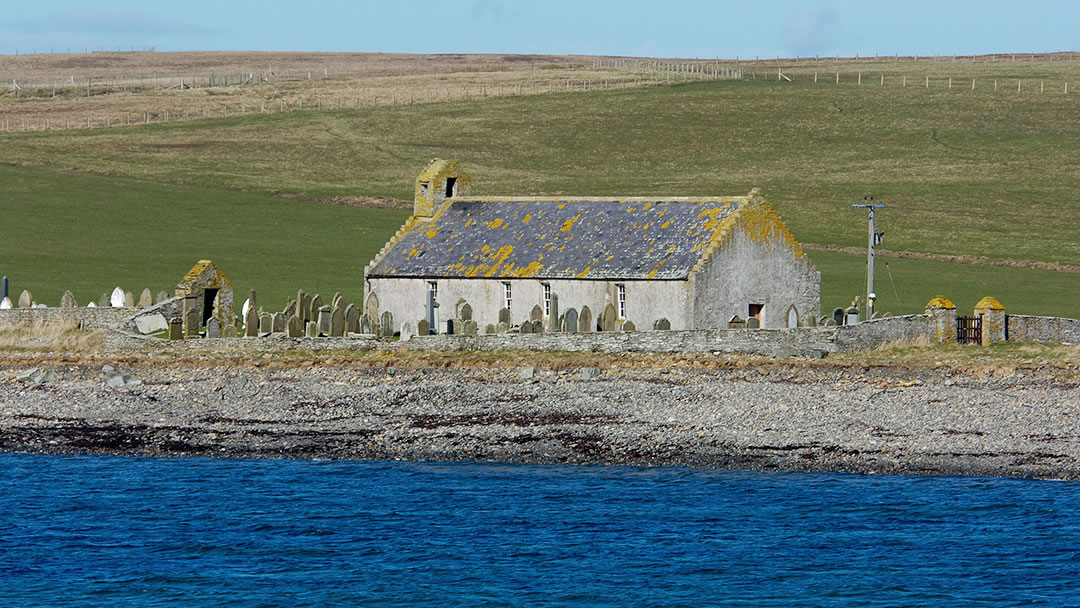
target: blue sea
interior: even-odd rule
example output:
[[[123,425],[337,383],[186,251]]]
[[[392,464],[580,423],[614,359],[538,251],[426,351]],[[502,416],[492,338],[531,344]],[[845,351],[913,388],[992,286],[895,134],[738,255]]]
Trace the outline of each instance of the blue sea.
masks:
[[[1080,606],[1080,484],[1065,482],[949,477],[927,478],[828,474],[721,472],[692,469],[127,457],[0,454],[0,606],[995,606]]]

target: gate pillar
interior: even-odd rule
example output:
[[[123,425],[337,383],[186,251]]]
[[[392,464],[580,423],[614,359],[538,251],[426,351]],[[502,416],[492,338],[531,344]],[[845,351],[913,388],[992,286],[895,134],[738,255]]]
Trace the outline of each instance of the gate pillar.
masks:
[[[956,327],[957,317],[955,305],[949,300],[943,296],[937,296],[928,303],[925,308],[925,313],[929,315],[935,338],[938,343],[956,343]]]
[[[990,295],[980,300],[974,308],[974,313],[982,318],[982,345],[988,345],[1006,341],[1006,330],[1005,307],[995,298]]]

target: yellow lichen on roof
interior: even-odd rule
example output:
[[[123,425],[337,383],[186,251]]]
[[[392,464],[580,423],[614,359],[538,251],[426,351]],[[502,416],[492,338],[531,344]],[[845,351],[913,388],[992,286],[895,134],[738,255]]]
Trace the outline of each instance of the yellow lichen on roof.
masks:
[[[950,300],[943,296],[939,295],[929,301],[925,307],[926,310],[935,309],[955,309],[955,305]]]
[[[580,219],[581,215],[579,212],[578,214],[566,220],[563,224],[561,228],[561,232],[566,232],[570,230],[576,222]]]
[[[998,311],[1004,311],[1005,307],[995,298],[991,296],[987,296],[983,298],[975,305],[974,310],[979,311],[987,311],[991,310]]]
[[[496,229],[503,225],[503,218],[497,218],[488,223],[488,228]]]

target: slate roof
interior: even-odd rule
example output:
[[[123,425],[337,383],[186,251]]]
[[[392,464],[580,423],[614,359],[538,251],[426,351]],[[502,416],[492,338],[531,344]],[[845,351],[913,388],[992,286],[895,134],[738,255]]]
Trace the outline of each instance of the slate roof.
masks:
[[[545,199],[519,198],[455,200],[432,221],[411,220],[368,269],[368,277],[510,278],[583,279],[685,279],[713,242],[715,234],[746,199],[742,197],[721,198]]]

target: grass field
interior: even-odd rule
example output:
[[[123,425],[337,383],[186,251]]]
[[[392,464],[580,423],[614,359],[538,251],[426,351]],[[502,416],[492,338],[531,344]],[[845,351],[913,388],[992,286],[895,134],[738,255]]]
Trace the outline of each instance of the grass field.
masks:
[[[845,64],[841,85],[825,81],[826,65],[787,67],[795,83],[764,81],[765,65],[749,80],[693,83],[659,87],[246,116],[121,128],[0,134],[0,162],[16,166],[0,171],[6,197],[0,203],[5,225],[30,226],[18,236],[41,246],[3,242],[3,273],[22,276],[32,266],[40,288],[63,293],[79,264],[93,298],[113,286],[112,275],[132,276],[132,290],[176,280],[196,258],[213,257],[240,286],[254,285],[276,299],[303,287],[322,291],[359,289],[362,267],[406,214],[314,204],[303,199],[374,195],[410,199],[413,177],[433,157],[459,158],[471,173],[477,194],[741,194],[759,186],[801,241],[822,245],[865,246],[865,212],[851,210],[850,203],[870,194],[889,205],[879,216],[887,249],[1080,266],[1080,163],[1080,96],[1037,91],[1040,77],[1060,83],[1080,75],[1076,62],[1044,63],[950,64],[883,62],[867,66],[862,87],[854,83],[859,65]],[[882,262],[878,267],[879,311],[912,312],[938,293],[949,295],[963,311],[983,295],[996,295],[1011,311],[1080,317],[1080,273],[892,259],[897,299]],[[811,255],[823,275],[823,313],[863,291],[863,257],[815,251]],[[116,267],[80,255],[46,256],[60,242],[96,247],[126,244],[125,260]],[[966,74],[985,82],[973,91],[958,84]],[[88,206],[103,216],[93,224],[82,223]],[[56,217],[80,217],[76,226],[58,227]],[[1031,81],[1031,88],[1015,93],[1015,77]],[[1013,84],[995,91],[987,84],[995,77]],[[300,201],[266,195],[284,192],[300,196]],[[933,76],[930,89],[923,86],[922,71]],[[956,73],[953,89],[945,88],[949,73]]]

